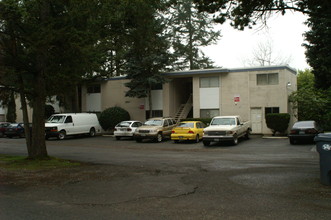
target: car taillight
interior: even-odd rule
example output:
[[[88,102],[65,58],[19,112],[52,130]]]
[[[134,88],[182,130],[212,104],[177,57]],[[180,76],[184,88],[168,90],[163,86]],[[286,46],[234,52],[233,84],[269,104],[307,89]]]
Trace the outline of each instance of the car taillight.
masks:
[[[172,131],[173,135],[175,132],[173,129]]]
[[[188,132],[188,133],[193,134],[195,133],[191,130],[189,131]]]
[[[291,129],[290,134],[297,134],[299,132],[296,130],[292,130]]]
[[[127,131],[132,131],[132,129],[131,128],[127,128]]]
[[[115,129],[114,127],[114,131],[117,131],[116,127]]]

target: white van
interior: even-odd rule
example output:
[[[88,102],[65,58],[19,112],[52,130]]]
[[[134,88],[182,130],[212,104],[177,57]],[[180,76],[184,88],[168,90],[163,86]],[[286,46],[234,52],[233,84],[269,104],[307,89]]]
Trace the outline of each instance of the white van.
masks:
[[[56,137],[61,140],[65,138],[68,135],[87,134],[92,137],[101,132],[101,127],[98,120],[96,114],[90,113],[68,113],[64,114],[55,114],[50,117],[45,125],[45,138],[47,139],[50,137]]]

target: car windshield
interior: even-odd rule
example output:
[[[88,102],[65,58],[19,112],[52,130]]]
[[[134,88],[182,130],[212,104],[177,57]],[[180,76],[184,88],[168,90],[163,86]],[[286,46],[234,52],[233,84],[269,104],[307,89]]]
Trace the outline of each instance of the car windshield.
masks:
[[[179,124],[178,127],[183,127],[194,128],[194,123],[187,123],[183,122]]]
[[[122,122],[116,125],[116,127],[129,127],[131,123],[132,122],[128,122],[124,121],[125,122]]]
[[[211,125],[236,125],[235,118],[215,118],[211,123]]]
[[[58,115],[54,116],[51,116],[48,120],[49,123],[63,123],[65,119],[65,116],[63,115]]]
[[[154,119],[156,120],[149,120],[144,123],[144,125],[155,126],[162,126],[162,120]]]

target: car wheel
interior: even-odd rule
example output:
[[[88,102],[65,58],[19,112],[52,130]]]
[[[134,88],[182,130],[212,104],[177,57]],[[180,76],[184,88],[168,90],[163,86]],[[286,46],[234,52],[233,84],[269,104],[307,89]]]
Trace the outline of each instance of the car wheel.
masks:
[[[4,137],[4,133],[2,132],[0,132],[0,137]]]
[[[196,143],[199,143],[200,141],[199,135],[197,133],[195,140]]]
[[[137,143],[141,143],[142,141],[142,139],[141,138],[137,138],[135,139]]]
[[[7,136],[8,138],[12,138],[14,136],[8,135]]]
[[[174,140],[174,143],[179,143],[179,141],[178,140]]]
[[[115,140],[120,140],[122,138],[119,136],[114,137],[117,139]]]
[[[233,145],[237,145],[238,143],[238,139],[237,135],[235,135],[232,143]]]
[[[66,132],[64,131],[60,131],[58,135],[58,139],[61,140],[65,139],[66,135]]]
[[[163,138],[162,133],[158,133],[157,136],[156,141],[158,142],[162,142]]]
[[[94,137],[96,134],[96,132],[94,128],[91,128],[89,134],[90,137]]]
[[[207,141],[203,140],[203,145],[205,146],[209,146],[210,145],[210,141]]]
[[[289,141],[291,145],[295,145],[296,143],[296,141],[294,139],[290,138]]]

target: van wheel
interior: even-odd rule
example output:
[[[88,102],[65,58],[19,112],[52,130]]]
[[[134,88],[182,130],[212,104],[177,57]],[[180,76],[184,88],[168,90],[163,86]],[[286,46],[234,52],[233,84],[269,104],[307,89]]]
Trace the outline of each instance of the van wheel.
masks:
[[[65,139],[66,135],[66,132],[64,131],[60,131],[58,135],[58,139],[61,140]]]
[[[94,137],[96,134],[96,132],[94,128],[91,128],[89,134],[90,137]]]

